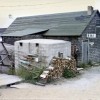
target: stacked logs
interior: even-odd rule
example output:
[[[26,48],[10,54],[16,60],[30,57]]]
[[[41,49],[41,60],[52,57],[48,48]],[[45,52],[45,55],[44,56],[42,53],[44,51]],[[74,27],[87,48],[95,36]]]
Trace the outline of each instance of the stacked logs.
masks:
[[[40,80],[41,78],[42,82],[46,83],[51,80],[54,79],[58,78],[62,76],[65,68],[70,69],[68,70],[72,70],[76,72],[77,71],[76,64],[76,60],[73,58],[68,58],[64,59],[66,58],[61,58],[53,57],[51,64],[49,67],[44,70],[46,71],[42,71],[44,72],[40,75]]]
[[[27,69],[31,68],[35,68],[35,67],[39,68],[43,68],[44,65],[45,67],[46,60],[45,62],[46,57],[44,56],[33,55],[29,54],[31,55],[24,55],[20,56],[19,60],[17,61],[19,61],[19,65],[25,65],[23,66],[29,68]]]

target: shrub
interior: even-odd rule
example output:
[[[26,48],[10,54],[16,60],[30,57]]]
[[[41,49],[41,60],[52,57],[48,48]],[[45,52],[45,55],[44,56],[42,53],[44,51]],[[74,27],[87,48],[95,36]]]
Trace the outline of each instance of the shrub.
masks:
[[[93,64],[91,60],[89,60],[88,63],[88,65],[93,66]]]
[[[66,68],[63,73],[63,77],[68,78],[72,78],[76,76],[76,72],[72,70]]]
[[[10,68],[7,73],[7,74],[11,75],[15,75],[15,68]]]

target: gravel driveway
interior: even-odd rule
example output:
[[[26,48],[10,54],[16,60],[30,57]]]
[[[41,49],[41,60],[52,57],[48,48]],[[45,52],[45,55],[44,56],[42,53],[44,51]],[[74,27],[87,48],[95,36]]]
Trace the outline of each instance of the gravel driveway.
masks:
[[[81,72],[82,74],[75,78],[71,79],[61,79],[57,80],[51,84],[49,84],[43,87],[25,83],[23,84],[19,84],[20,89],[14,88],[0,89],[0,100],[100,100],[100,67],[94,67],[92,68],[91,68],[87,70]]]

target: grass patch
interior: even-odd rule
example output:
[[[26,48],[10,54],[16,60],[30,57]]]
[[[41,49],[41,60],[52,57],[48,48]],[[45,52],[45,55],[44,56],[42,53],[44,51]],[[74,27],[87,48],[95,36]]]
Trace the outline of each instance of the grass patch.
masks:
[[[11,75],[15,75],[15,68],[10,68],[7,74]]]
[[[91,62],[89,59],[88,63],[80,63],[78,67],[81,68],[88,68],[93,66],[92,60]]]
[[[92,61],[90,60],[89,60],[87,65],[91,66],[90,67],[94,65]]]
[[[88,66],[88,65],[84,63],[80,63],[78,67],[81,68],[87,68]]]

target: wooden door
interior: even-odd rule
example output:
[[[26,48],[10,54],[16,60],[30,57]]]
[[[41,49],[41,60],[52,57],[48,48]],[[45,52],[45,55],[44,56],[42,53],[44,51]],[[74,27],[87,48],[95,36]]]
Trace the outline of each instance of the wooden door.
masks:
[[[89,48],[88,41],[84,41],[83,43],[82,41],[82,61],[83,63],[87,63],[89,58],[88,55],[89,57]]]

